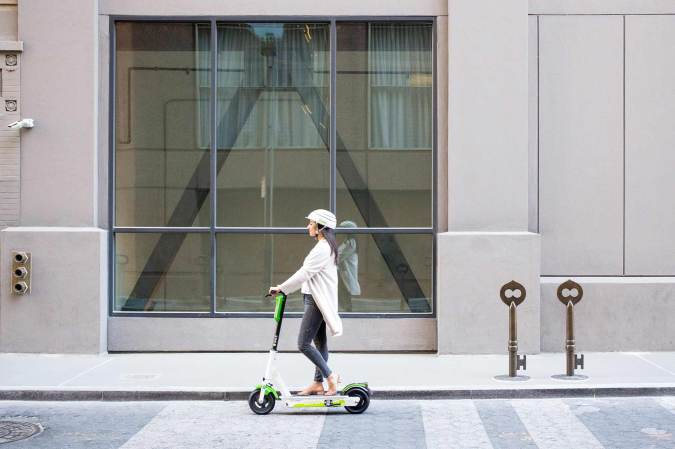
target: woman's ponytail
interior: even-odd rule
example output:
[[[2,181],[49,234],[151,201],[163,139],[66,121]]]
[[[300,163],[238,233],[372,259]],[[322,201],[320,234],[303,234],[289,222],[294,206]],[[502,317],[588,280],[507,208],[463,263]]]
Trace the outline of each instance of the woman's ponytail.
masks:
[[[329,244],[331,248],[331,253],[334,257],[335,264],[337,265],[338,261],[338,247],[335,235],[334,229],[321,226],[323,225],[318,225],[319,232],[322,234],[325,239]]]

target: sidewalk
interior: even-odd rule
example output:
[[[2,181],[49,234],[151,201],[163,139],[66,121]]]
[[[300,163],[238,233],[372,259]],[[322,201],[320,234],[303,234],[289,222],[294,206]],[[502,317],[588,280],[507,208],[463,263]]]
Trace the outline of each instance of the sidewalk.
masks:
[[[506,355],[460,355],[440,356],[433,354],[331,354],[330,366],[341,375],[344,382],[368,381],[375,398],[495,398],[589,396],[675,395],[675,352],[655,352],[651,353],[585,353],[586,369],[576,372],[590,377],[586,380],[576,381],[551,379],[551,375],[564,373],[565,357],[563,353],[546,353],[527,356],[527,370],[518,373],[530,376],[528,381],[497,381],[493,376],[507,374],[508,362]],[[263,377],[267,353],[136,353],[95,355],[0,354],[0,400],[242,400]],[[292,390],[311,380],[313,368],[303,356],[297,353],[281,353],[278,358],[280,370]]]

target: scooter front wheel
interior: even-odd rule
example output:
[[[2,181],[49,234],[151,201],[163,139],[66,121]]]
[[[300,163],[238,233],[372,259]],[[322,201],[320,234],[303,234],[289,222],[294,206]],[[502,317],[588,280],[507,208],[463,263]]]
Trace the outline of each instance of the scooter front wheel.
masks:
[[[258,388],[251,392],[249,396],[248,403],[251,410],[255,413],[259,415],[263,415],[267,414],[271,412],[275,405],[275,398],[273,394],[269,393],[264,396],[262,404],[259,402],[260,394],[260,389]]]

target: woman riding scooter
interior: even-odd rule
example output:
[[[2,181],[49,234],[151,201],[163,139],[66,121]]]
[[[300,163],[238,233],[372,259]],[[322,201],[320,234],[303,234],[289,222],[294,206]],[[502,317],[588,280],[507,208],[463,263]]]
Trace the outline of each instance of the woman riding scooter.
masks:
[[[309,221],[307,228],[309,235],[318,241],[306,257],[301,268],[287,280],[278,286],[270,287],[270,294],[281,292],[287,295],[294,292],[300,288],[303,295],[304,309],[298,340],[298,349],[316,366],[314,382],[297,394],[300,395],[321,394],[330,395],[337,395],[339,376],[328,367],[327,327],[333,336],[342,335],[342,323],[338,313],[338,282],[337,267],[338,249],[335,237],[336,218],[334,214],[324,209],[318,209],[313,211],[306,217]],[[328,389],[324,391],[323,378],[327,381]],[[315,346],[310,345],[313,340]]]

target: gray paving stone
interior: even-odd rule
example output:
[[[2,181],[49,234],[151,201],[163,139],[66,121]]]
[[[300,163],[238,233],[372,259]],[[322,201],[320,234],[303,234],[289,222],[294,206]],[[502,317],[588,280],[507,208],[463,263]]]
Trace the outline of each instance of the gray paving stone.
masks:
[[[654,397],[632,398],[607,398],[438,400],[373,400],[368,411],[361,415],[350,415],[342,409],[320,410],[311,409],[291,410],[279,406],[269,415],[259,416],[252,413],[245,401],[161,401],[116,402],[110,401],[68,402],[0,401],[0,420],[14,420],[42,424],[46,431],[28,440],[8,444],[7,448],[32,449],[179,449],[247,448],[254,449],[373,448],[473,448],[478,449],[503,448],[579,449],[622,448],[675,448],[675,397]]]
[[[44,431],[32,438],[8,444],[7,449],[117,449],[131,437],[142,429],[167,403],[142,403],[124,402],[114,403],[92,402],[0,402],[0,420],[23,421],[42,424]]]
[[[571,399],[564,400],[575,414],[604,446],[618,449],[651,448],[664,448],[672,449],[675,445],[675,416],[663,407],[653,398],[602,398],[597,400]]]
[[[426,448],[422,415],[418,401],[373,401],[365,413],[358,415],[348,414],[339,410],[328,412],[317,448],[326,449],[330,448],[341,449],[362,449],[376,448],[421,449]]]

